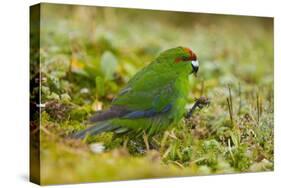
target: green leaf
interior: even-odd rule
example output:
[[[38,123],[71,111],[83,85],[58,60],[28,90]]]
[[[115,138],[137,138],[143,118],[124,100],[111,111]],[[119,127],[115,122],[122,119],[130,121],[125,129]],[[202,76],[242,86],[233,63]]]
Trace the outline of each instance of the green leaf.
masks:
[[[101,67],[102,71],[104,74],[106,79],[108,80],[112,80],[113,78],[114,72],[116,71],[117,65],[117,59],[114,55],[114,54],[109,51],[105,51],[107,52],[104,52],[101,58]]]
[[[104,81],[102,77],[98,76],[96,78],[96,90],[98,95],[100,96],[104,96],[105,92],[104,87]]]

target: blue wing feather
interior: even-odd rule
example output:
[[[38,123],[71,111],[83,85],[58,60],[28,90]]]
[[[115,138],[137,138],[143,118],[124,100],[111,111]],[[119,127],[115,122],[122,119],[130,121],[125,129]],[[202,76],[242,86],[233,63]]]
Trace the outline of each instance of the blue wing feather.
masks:
[[[167,105],[159,112],[158,113],[155,109],[151,109],[143,111],[134,111],[129,113],[122,117],[123,118],[131,119],[140,118],[145,118],[152,117],[158,115],[162,113],[168,112],[172,107],[172,106],[173,105],[169,104]]]

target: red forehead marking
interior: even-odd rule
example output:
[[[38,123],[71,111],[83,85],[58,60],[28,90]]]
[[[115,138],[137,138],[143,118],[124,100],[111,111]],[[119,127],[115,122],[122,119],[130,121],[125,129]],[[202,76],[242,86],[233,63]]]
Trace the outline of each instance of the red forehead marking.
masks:
[[[196,54],[192,52],[189,48],[183,48],[184,50],[189,56],[188,60],[197,60],[197,58]]]

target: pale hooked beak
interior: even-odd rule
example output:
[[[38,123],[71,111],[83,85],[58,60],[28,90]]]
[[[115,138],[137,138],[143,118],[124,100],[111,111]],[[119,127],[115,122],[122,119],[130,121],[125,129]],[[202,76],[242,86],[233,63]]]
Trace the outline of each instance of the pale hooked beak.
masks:
[[[199,67],[199,63],[196,59],[195,61],[191,61],[192,66],[194,75],[197,76],[197,74]]]

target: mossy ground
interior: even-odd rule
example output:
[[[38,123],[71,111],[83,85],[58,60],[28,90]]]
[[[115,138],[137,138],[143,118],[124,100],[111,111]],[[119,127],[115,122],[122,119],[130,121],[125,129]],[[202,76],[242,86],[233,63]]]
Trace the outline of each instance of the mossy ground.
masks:
[[[273,31],[271,19],[250,17],[188,14],[184,13],[134,10],[123,9],[121,10],[51,5],[43,4],[41,11],[41,40],[40,59],[41,63],[42,101],[46,107],[42,109],[40,134],[41,142],[41,178],[43,184],[53,184],[132,179],[229,173],[265,171],[274,170],[273,147]],[[75,131],[83,129],[88,118],[98,110],[107,108],[115,95],[137,71],[147,65],[160,51],[177,46],[187,46],[194,50],[199,57],[200,67],[198,78],[191,77],[190,105],[194,103],[194,99],[203,95],[210,98],[211,103],[208,107],[196,112],[191,118],[154,137],[153,142],[155,149],[140,153],[138,147],[146,148],[142,140],[131,141],[123,137],[115,138],[111,132],[88,138],[84,141],[68,139],[66,136]],[[94,153],[91,145],[99,142],[105,147],[103,153]]]

